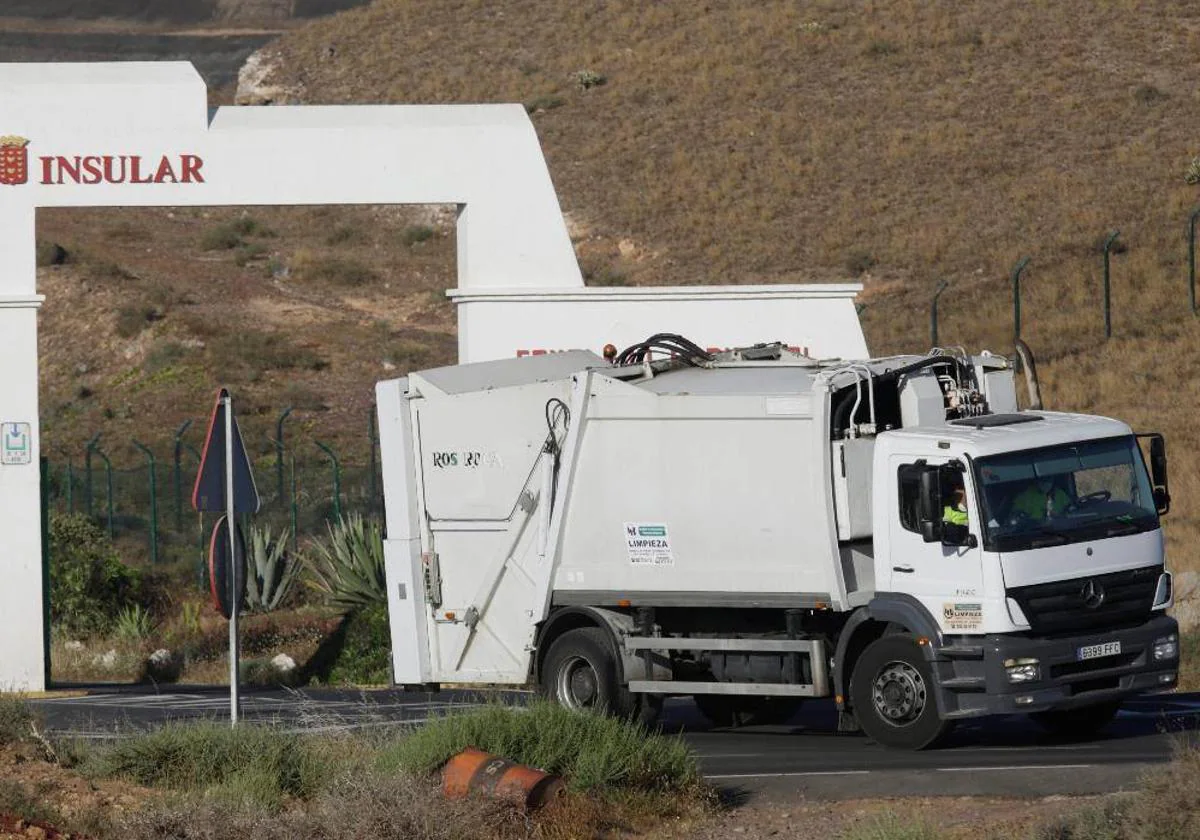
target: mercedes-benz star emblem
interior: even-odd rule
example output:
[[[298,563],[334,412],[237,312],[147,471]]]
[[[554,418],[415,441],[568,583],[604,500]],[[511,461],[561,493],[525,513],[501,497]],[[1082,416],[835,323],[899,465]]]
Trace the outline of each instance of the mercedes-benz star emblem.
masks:
[[[1080,592],[1083,601],[1086,606],[1091,609],[1098,609],[1105,601],[1106,593],[1102,585],[1093,579],[1089,579],[1083,586]]]

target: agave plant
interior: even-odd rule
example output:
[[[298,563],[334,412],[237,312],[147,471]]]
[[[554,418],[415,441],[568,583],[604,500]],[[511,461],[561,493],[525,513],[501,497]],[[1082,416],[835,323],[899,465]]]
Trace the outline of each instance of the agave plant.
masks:
[[[124,607],[117,616],[115,624],[115,631],[118,637],[128,641],[139,641],[149,636],[153,629],[153,623],[149,612],[140,605],[136,604]]]
[[[274,610],[283,602],[302,570],[302,564],[286,550],[292,533],[286,528],[274,533],[269,527],[261,527],[251,524],[250,529],[250,543],[248,547],[246,591],[246,606],[250,609],[264,612]]]
[[[306,583],[324,595],[331,605],[349,612],[374,604],[386,604],[386,585],[381,524],[352,513],[330,526],[328,538],[313,542],[311,552],[306,558],[313,577]]]

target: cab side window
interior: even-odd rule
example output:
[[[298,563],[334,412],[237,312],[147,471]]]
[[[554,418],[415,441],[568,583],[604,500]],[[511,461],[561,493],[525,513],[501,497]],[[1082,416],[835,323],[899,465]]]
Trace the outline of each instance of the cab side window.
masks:
[[[899,514],[901,526],[906,530],[920,534],[919,513],[920,477],[922,468],[915,464],[905,464],[898,467],[898,486]]]

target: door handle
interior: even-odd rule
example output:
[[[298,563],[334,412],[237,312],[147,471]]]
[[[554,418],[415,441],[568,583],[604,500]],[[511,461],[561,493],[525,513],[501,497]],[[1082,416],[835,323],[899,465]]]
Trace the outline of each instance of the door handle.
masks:
[[[913,567],[909,566],[893,566],[892,569],[893,572],[906,573],[914,573]]]

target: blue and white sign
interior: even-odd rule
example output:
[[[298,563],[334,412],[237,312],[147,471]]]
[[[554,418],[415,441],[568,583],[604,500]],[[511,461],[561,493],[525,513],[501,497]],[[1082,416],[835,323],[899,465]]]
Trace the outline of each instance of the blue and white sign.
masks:
[[[32,458],[31,427],[29,423],[22,423],[4,422],[0,428],[0,464],[7,465],[25,465],[31,463]]]

